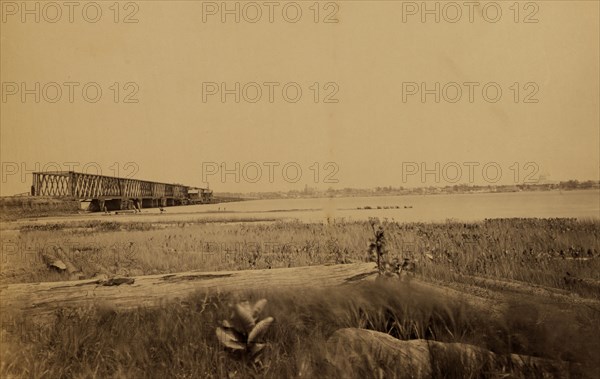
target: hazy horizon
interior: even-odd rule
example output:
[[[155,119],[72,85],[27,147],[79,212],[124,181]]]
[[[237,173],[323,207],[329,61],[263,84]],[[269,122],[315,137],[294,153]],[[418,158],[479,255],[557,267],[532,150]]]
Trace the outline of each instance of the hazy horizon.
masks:
[[[134,2],[139,9],[121,9],[119,22],[130,13],[137,23],[114,22],[109,3],[101,2],[102,19],[96,23],[82,21],[80,11],[70,23],[65,12],[59,22],[23,22],[13,9],[3,8],[0,68],[2,95],[0,122],[2,177],[0,196],[30,191],[31,175],[21,175],[36,168],[54,170],[53,162],[63,169],[115,175],[162,182],[209,187],[217,192],[269,192],[315,187],[352,188],[470,184],[518,184],[541,176],[549,181],[600,180],[599,2],[540,2],[531,23],[523,22],[531,10],[522,9],[517,18],[504,2],[501,21],[486,22],[478,9],[472,23],[464,17],[458,22],[421,22],[418,16],[407,16],[402,2],[340,1],[337,9],[321,9],[316,23],[309,3],[301,1],[302,19],[295,23],[282,20],[277,10],[274,22],[235,22],[232,15],[222,19],[202,2]],[[238,174],[221,177],[221,163]],[[430,173],[422,180],[422,162]],[[336,23],[323,22],[328,14]],[[97,87],[102,93],[94,103]]]

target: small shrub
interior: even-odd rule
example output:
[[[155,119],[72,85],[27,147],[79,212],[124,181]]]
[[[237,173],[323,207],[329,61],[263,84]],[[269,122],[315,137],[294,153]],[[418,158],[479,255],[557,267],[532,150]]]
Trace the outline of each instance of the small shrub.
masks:
[[[372,261],[376,261],[378,270],[380,277],[390,277],[396,275],[400,276],[401,265],[399,263],[398,258],[395,257],[390,260],[387,247],[387,242],[384,229],[382,225],[374,226],[378,224],[378,219],[370,219],[370,224],[373,232],[373,236],[370,240],[369,245],[369,253]]]

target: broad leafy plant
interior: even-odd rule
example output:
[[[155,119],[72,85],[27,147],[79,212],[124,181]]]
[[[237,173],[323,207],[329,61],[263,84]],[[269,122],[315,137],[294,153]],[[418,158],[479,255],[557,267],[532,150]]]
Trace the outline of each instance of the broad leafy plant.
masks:
[[[241,354],[244,359],[251,358],[256,362],[266,345],[262,340],[270,326],[274,321],[274,317],[268,317],[261,320],[260,316],[267,302],[267,299],[261,299],[253,305],[246,301],[233,305],[230,320],[222,320],[222,326],[216,328],[216,334],[219,341],[222,345],[234,352]]]

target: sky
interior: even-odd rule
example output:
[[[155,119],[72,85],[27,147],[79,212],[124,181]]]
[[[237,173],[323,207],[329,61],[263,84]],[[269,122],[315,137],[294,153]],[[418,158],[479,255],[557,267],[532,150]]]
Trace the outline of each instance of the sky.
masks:
[[[94,2],[75,2],[72,9],[35,1],[24,3],[2,1],[0,32],[0,71],[1,83],[0,124],[1,196],[29,191],[32,171],[70,170],[197,186],[208,186],[218,192],[286,191],[294,189],[393,186],[440,186],[458,184],[514,184],[523,182],[600,179],[599,3],[594,1],[554,1],[481,3],[471,9],[459,3],[427,2],[434,13],[426,13],[419,2],[383,1],[273,2],[270,8],[261,2],[223,2],[173,1]]]

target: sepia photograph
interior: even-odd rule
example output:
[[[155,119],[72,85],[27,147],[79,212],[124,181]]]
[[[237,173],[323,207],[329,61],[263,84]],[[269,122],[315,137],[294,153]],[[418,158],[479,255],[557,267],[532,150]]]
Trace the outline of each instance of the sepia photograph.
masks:
[[[600,378],[600,0],[403,1],[399,0],[56,0],[0,0],[0,378],[13,379],[181,379],[312,378],[319,379]]]

